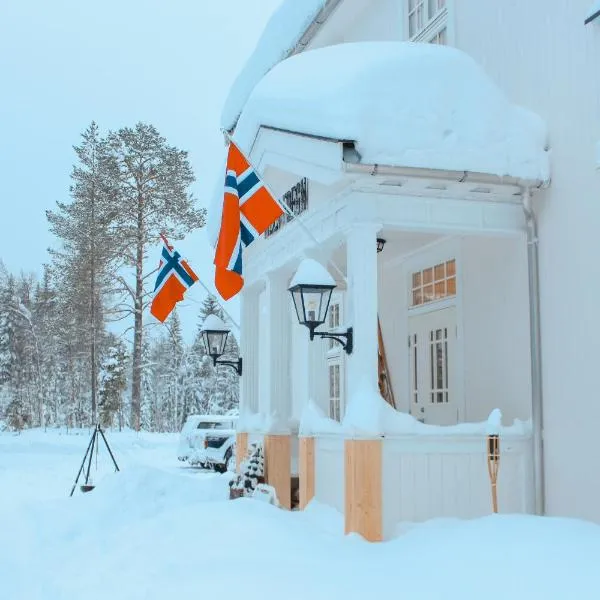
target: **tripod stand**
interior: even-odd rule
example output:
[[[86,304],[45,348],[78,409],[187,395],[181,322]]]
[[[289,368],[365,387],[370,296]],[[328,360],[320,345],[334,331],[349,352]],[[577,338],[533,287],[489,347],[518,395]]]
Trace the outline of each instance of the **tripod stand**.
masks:
[[[110,447],[106,439],[103,431],[99,423],[97,423],[82,462],[71,492],[70,497],[72,496],[77,485],[79,479],[85,467],[86,459],[88,460],[85,478],[85,482],[81,487],[82,492],[87,492],[92,490],[95,486],[88,483],[89,482],[92,459],[95,447],[97,454],[99,446],[98,433],[102,437],[116,470],[118,473],[119,469]]]

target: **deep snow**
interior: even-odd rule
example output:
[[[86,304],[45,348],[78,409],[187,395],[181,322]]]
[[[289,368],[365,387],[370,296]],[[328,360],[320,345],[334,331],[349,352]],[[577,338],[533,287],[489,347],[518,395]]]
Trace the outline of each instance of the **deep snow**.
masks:
[[[580,521],[519,516],[490,517],[469,522],[446,520],[405,527],[396,541],[371,546],[356,536],[343,537],[341,516],[330,509],[314,505],[304,513],[289,513],[255,500],[227,501],[227,477],[198,472],[180,467],[175,459],[177,436],[109,432],[108,436],[123,472],[106,475],[92,493],[67,497],[89,437],[32,431],[18,436],[0,433],[0,596],[3,600],[162,599],[172,598],[323,599],[400,595],[405,598],[478,600],[597,599],[600,580],[596,562],[600,552],[600,527]]]

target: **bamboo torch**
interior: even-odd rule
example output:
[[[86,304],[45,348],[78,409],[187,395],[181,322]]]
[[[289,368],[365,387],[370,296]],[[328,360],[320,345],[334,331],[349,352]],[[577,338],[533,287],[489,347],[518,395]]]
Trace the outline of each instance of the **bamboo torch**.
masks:
[[[489,476],[491,485],[492,509],[494,513],[498,513],[497,483],[500,460],[500,448],[499,431],[501,423],[501,413],[499,409],[494,409],[488,418],[487,427],[487,463]]]

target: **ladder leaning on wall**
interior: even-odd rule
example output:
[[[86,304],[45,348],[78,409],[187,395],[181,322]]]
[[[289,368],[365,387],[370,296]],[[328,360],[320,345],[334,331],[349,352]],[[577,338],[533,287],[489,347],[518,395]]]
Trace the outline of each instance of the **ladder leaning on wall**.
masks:
[[[394,408],[396,408],[389,372],[383,339],[380,321],[378,316],[378,374],[379,390],[382,397]]]

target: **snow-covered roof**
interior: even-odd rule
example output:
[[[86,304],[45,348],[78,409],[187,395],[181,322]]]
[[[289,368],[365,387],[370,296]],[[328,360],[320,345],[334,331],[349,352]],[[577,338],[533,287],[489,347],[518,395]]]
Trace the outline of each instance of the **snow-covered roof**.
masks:
[[[273,14],[266,26],[259,40],[255,49],[234,82],[226,99],[221,116],[221,126],[225,129],[229,130],[233,129],[242,110],[254,87],[270,69],[282,60],[290,55],[308,28],[320,12],[330,0],[283,0],[282,4]]]
[[[450,170],[461,170],[532,179],[547,180],[549,173],[546,126],[538,116],[511,103],[480,66],[468,55],[456,49],[440,45],[394,42],[360,42],[331,46],[294,55],[275,66],[254,89],[245,106],[236,128],[235,139],[243,150],[248,151],[260,126],[269,126],[305,134],[355,141],[363,163],[368,163]]]
[[[595,0],[593,4],[590,7],[586,16],[585,21],[585,25],[591,22],[600,16],[600,0]]]

